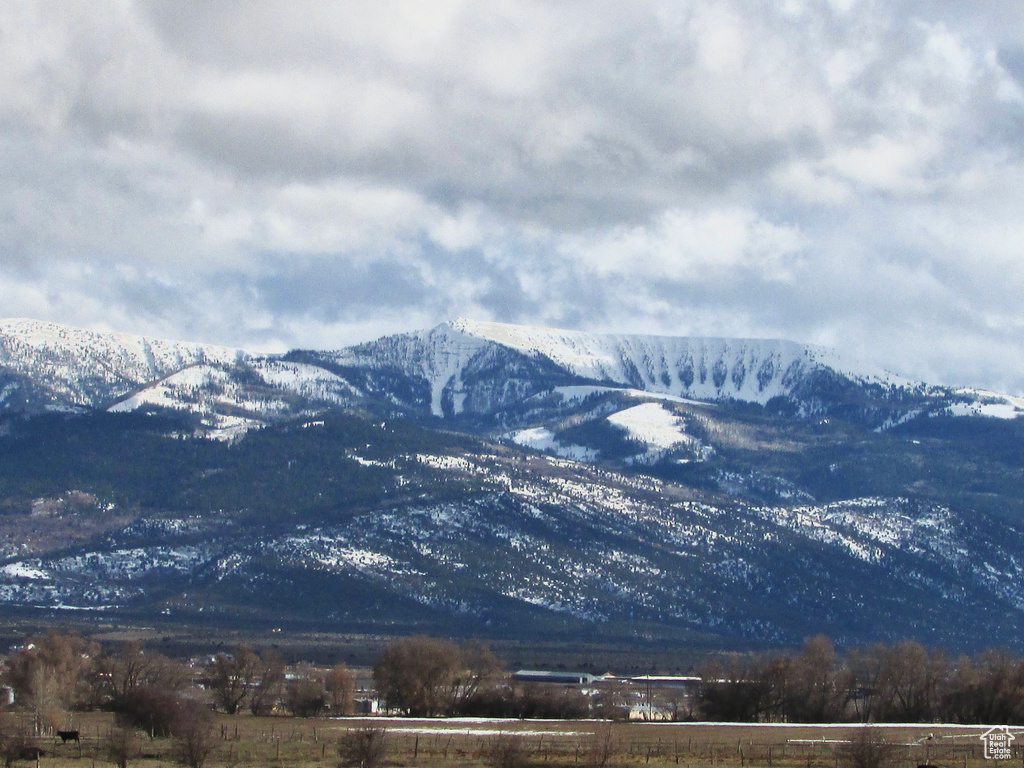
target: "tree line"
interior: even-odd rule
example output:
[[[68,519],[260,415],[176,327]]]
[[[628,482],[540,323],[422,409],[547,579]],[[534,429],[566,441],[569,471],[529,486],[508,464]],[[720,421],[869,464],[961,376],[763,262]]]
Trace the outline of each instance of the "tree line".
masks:
[[[208,711],[211,705],[231,715],[246,709],[256,716],[282,712],[305,718],[325,713],[351,715],[355,686],[353,675],[343,663],[323,672],[303,663],[290,669],[274,649],[258,652],[243,644],[229,653],[220,653],[198,666],[165,656],[134,641],[124,643],[114,650],[104,651],[98,644],[76,635],[51,632],[31,638],[3,660],[0,681],[12,691],[16,708],[31,715],[35,734],[66,728],[73,711],[105,710],[116,713],[119,722],[157,736],[169,736],[186,708],[198,703]]]
[[[838,651],[824,635],[808,639],[798,651],[768,655],[732,654],[717,657],[702,666],[687,687],[636,685],[620,680],[600,681],[585,691],[579,686],[519,683],[510,680],[502,661],[484,645],[423,636],[397,639],[385,647],[372,669],[375,697],[386,711],[415,717],[460,716],[615,719],[628,717],[631,710],[671,720],[818,722],[934,722],[1024,724],[1024,659],[1004,650],[988,650],[972,656],[954,657],[911,641]],[[80,636],[52,631],[30,639],[2,660],[0,681],[14,692],[15,706],[31,720],[34,734],[66,729],[75,711],[104,709],[115,713],[118,724],[157,736],[170,736],[199,709],[258,715],[285,714],[301,717],[352,715],[357,694],[355,676],[343,663],[324,670],[305,664],[288,666],[274,649],[257,650],[245,645],[190,665],[129,641],[110,651]]]
[[[769,655],[733,654],[711,660],[698,670],[699,683],[689,690],[664,686],[657,690],[618,681],[599,682],[587,693],[574,686],[510,684],[499,660],[485,648],[426,637],[404,638],[387,647],[373,670],[377,693],[391,710],[414,716],[446,715],[545,718],[627,718],[631,708],[671,720],[892,723],[897,722],[940,722],[1024,725],[1024,659],[1000,648],[955,658],[914,641],[874,645],[838,653],[829,638],[820,635],[809,639],[795,652]]]
[[[700,670],[701,684],[689,716],[721,721],[845,722],[883,723],[906,722],[943,722],[1024,725],[1024,659],[1002,649],[989,649],[972,656],[951,657],[942,650],[928,648],[914,641],[874,645],[838,653],[827,637],[819,636],[808,639],[798,652],[767,657],[736,655],[709,663]]]

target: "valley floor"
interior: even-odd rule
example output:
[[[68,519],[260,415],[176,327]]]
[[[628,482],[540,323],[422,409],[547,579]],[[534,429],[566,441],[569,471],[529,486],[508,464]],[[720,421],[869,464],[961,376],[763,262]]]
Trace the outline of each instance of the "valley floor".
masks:
[[[108,618],[79,614],[48,615],[23,609],[0,618],[0,656],[6,650],[24,642],[27,637],[44,634],[51,629],[79,634],[114,649],[122,642],[134,640],[173,658],[193,658],[229,650],[238,645],[277,649],[288,662],[307,661],[327,665],[343,662],[352,668],[369,667],[376,662],[385,646],[401,635],[380,633],[343,633],[282,629],[238,629],[216,625],[189,625],[174,623],[110,622]],[[496,637],[469,636],[455,639],[478,640],[487,644],[510,669],[569,669],[600,674],[611,671],[621,674],[647,674],[653,670],[662,674],[684,674],[699,666],[710,654],[735,648],[697,648],[660,642],[649,643],[640,639],[619,643],[604,639],[589,641],[584,638],[542,638],[513,640]]]
[[[590,721],[531,721],[525,720],[370,718],[308,719],[220,715],[214,725],[215,748],[206,767],[315,768],[339,765],[337,744],[347,731],[363,728],[387,729],[387,765],[429,768],[445,765],[493,767],[496,744],[515,738],[528,765],[563,766],[621,766],[648,765],[720,766],[728,768],[831,768],[842,764],[842,745],[857,733],[858,725],[760,725],[689,723],[609,723]],[[888,743],[897,745],[891,768],[929,764],[949,768],[980,768],[995,761],[985,760],[982,736],[989,726],[931,725],[882,725],[876,732]],[[66,744],[45,737],[36,742],[47,752],[38,762],[40,768],[89,768],[109,762],[104,743],[113,719],[100,713],[75,714],[73,725],[82,731],[82,745]],[[172,765],[170,740],[140,738],[138,755],[129,761],[130,768],[164,768]],[[1021,761],[1024,749],[1014,747],[1011,761]],[[1024,730],[1012,729],[1018,741],[1024,741]]]

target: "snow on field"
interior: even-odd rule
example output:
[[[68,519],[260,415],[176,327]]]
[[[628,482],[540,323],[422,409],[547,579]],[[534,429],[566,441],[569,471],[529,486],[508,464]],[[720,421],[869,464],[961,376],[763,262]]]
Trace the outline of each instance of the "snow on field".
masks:
[[[654,721],[643,724],[647,727],[653,726],[664,727],[682,731],[713,726],[740,730],[748,728],[804,731],[841,729],[846,730],[859,728],[872,729],[897,729],[918,730],[924,732],[934,732],[942,730],[968,731],[964,734],[937,734],[937,738],[947,739],[968,738],[978,739],[977,734],[995,728],[1007,728],[1011,733],[1022,734],[1024,730],[1020,727],[986,724],[926,723],[915,722],[899,723],[861,723],[857,722],[841,723],[802,723],[768,722],[704,721],[680,722]],[[804,743],[821,743],[822,739],[811,739]]]
[[[518,728],[510,730],[444,727],[440,729],[423,727],[405,727],[393,724],[389,726],[389,730],[402,734],[433,735],[440,733],[447,735],[485,736],[492,737],[507,735],[545,737],[575,737],[593,735],[588,731],[572,731],[550,730],[522,729]],[[378,722],[375,718],[373,722]]]
[[[528,718],[472,717],[416,717],[394,716],[352,717],[351,716],[329,718],[337,721],[347,723],[387,723],[389,728],[404,725],[428,724],[435,727],[432,732],[450,732],[449,726],[469,727],[473,725],[500,725],[504,724],[513,725],[525,723],[533,724],[538,727],[545,726],[547,733],[568,733],[563,729],[567,722],[548,719]],[[472,733],[481,733],[473,729]],[[579,724],[573,723],[574,728]]]

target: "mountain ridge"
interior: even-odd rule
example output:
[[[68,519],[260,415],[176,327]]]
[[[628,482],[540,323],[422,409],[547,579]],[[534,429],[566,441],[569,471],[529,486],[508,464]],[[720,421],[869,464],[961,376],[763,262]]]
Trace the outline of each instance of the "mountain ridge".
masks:
[[[230,370],[239,381],[254,371],[267,412],[281,411],[281,399],[300,397],[322,405],[375,398],[445,420],[466,415],[496,427],[511,425],[507,411],[528,408],[529,399],[559,397],[564,387],[601,386],[713,402],[730,399],[766,405],[787,399],[804,416],[859,407],[878,426],[899,422],[909,414],[958,403],[958,414],[1013,417],[1024,413],[1024,399],[967,388],[953,390],[903,378],[861,361],[849,359],[829,348],[783,340],[603,334],[457,319],[426,330],[389,336],[334,350],[294,350],[279,354],[263,354],[217,345],[91,331],[21,318],[0,322],[0,411],[97,408],[189,408],[198,383],[168,380],[195,366],[205,367],[205,385],[214,390]],[[264,421],[244,405],[247,393],[241,392],[239,402],[221,405],[250,413],[235,425],[244,429]]]
[[[169,408],[198,413],[209,433],[227,437],[304,409],[299,400],[314,408],[374,400],[435,417],[475,422],[482,428],[510,428],[570,409],[565,391],[591,386],[709,402],[733,400],[786,409],[803,416],[857,411],[875,427],[884,428],[914,415],[949,408],[961,416],[990,415],[1013,417],[1024,413],[1024,399],[971,389],[949,390],[904,378],[862,361],[848,359],[828,348],[784,340],[603,334],[459,318],[425,330],[393,335],[335,350],[294,350],[280,354],[260,354],[223,346],[90,331],[52,323],[22,319],[0,321],[0,412],[107,407],[117,410]]]
[[[27,388],[23,395],[26,406],[46,398],[41,407],[57,408],[97,407],[105,401],[121,397],[133,388],[156,381],[198,362],[234,363],[242,356],[242,351],[216,345],[166,340],[130,334],[98,332],[50,322],[17,318],[0,320],[0,368],[23,378],[20,382],[8,382],[0,399],[0,406],[6,405],[16,389]]]
[[[960,649],[1024,638],[1024,419],[1024,400],[977,391],[960,392],[901,380],[792,342],[601,335],[461,320],[336,350],[260,355],[228,348],[88,332],[25,321],[0,323],[0,604],[10,610],[81,611],[156,619],[403,631],[459,626],[467,634],[534,632],[771,647],[823,630],[843,643],[914,637]]]

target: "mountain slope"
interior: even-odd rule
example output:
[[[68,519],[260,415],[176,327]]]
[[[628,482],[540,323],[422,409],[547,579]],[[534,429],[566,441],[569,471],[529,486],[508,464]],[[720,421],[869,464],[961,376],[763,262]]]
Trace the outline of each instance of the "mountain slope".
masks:
[[[108,409],[111,414],[164,409],[189,412],[197,417],[203,434],[209,437],[226,438],[238,437],[250,429],[299,415],[312,409],[345,405],[360,400],[360,393],[342,378],[319,367],[265,358],[248,357],[229,365],[198,364],[183,369],[117,402]]]
[[[223,348],[83,332],[24,320],[0,324],[0,604],[7,610],[94,610],[121,616],[392,631],[419,630],[661,639],[689,643],[778,645],[822,630],[845,642],[914,637],[960,649],[1024,638],[1024,420],[1017,419],[1024,401],[974,390],[953,391],[906,382],[815,348],[785,342],[597,335],[462,320],[345,349],[260,356]],[[223,443],[189,436],[232,437]]]
[[[927,501],[896,497],[863,497],[828,503],[756,504],[696,493],[687,485],[612,472],[403,424],[336,415],[321,420],[269,427],[234,445],[163,439],[139,417],[123,415],[66,420],[64,437],[27,423],[0,443],[11,460],[0,472],[0,489],[7,500],[23,497],[20,488],[59,487],[70,479],[80,487],[1,514],[0,603],[7,608],[93,609],[108,615],[217,621],[230,626],[252,624],[389,631],[422,629],[524,637],[538,632],[624,640],[639,637],[691,643],[764,647],[799,642],[805,635],[822,630],[844,644],[913,637],[954,648],[974,648],[999,642],[1018,647],[1024,626],[1024,536],[1016,523],[1000,524],[998,534],[976,515]],[[54,457],[52,480],[24,477],[36,450]],[[85,440],[94,447],[87,455],[74,451]]]
[[[486,414],[521,403],[531,397],[561,384],[569,385],[580,381],[579,375],[542,356],[523,352],[481,336],[468,333],[457,322],[442,324],[430,330],[382,338],[376,341],[333,352],[292,353],[288,359],[306,360],[324,366],[350,377],[361,377],[365,390],[379,394],[397,403],[441,417],[450,417],[466,413]]]

